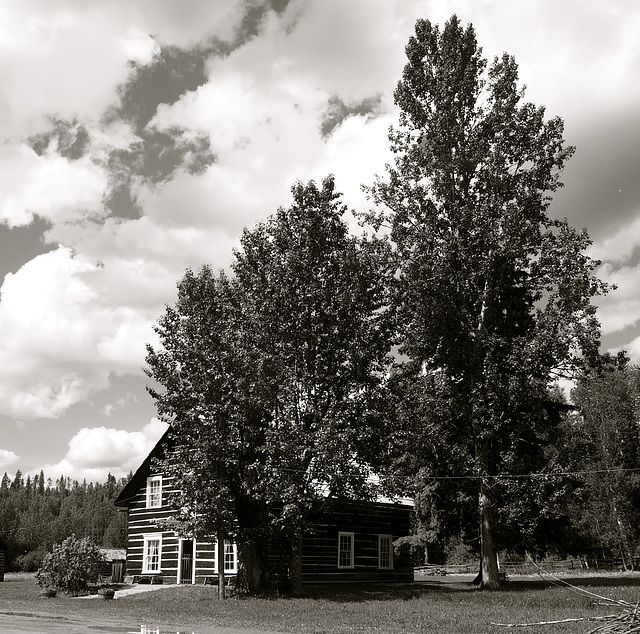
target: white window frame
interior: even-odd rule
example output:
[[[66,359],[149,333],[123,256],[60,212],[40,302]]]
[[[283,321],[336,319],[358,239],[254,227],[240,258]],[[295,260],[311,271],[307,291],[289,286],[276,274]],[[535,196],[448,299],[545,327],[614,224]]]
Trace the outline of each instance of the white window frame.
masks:
[[[393,536],[388,534],[380,534],[378,537],[378,569],[393,569]],[[388,543],[388,550],[383,552],[383,544]],[[383,560],[383,555],[388,555],[388,565]]]
[[[338,532],[338,548],[337,567],[340,569],[354,569],[354,561],[355,537],[353,532]],[[348,550],[342,548],[343,542],[343,537],[349,538],[350,547]],[[343,563],[342,553],[347,553],[349,557],[349,563]]]
[[[143,549],[142,572],[144,574],[158,574],[161,572],[162,564],[162,533],[152,533],[143,535]],[[155,567],[150,566],[151,555],[149,548],[152,542],[157,542],[157,566]]]
[[[225,564],[224,573],[227,574],[237,574],[238,570],[238,564],[237,545],[233,542],[225,541],[225,557],[224,566]],[[215,549],[215,561],[214,570],[216,574],[219,572],[218,552],[217,541],[214,545]],[[231,561],[232,565],[228,566],[228,557]]]
[[[146,508],[162,508],[162,475],[157,475],[155,476],[151,476],[147,478],[146,491]],[[153,491],[157,483],[158,488],[157,493]]]

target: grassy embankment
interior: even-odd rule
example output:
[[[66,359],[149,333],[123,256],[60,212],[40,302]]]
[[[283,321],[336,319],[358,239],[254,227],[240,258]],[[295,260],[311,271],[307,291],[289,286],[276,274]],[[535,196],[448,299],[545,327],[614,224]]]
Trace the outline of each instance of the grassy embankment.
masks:
[[[8,575],[6,581],[0,584],[0,617],[9,612],[87,623],[138,629],[142,624],[160,627],[161,631],[177,630],[204,633],[217,625],[261,631],[320,633],[366,632],[437,632],[441,634],[473,634],[507,632],[491,623],[524,623],[615,614],[619,610],[609,605],[598,605],[598,600],[535,578],[514,579],[498,592],[481,592],[471,586],[466,578],[445,577],[403,586],[365,586],[319,587],[314,589],[313,598],[268,600],[254,598],[217,601],[214,587],[175,587],[124,597],[115,601],[96,599],[76,599],[62,595],[54,599],[41,598],[32,577]],[[640,575],[626,574],[570,579],[571,583],[596,594],[636,604],[640,599]],[[597,624],[583,622],[525,628],[526,634],[565,632],[569,634],[586,632]]]

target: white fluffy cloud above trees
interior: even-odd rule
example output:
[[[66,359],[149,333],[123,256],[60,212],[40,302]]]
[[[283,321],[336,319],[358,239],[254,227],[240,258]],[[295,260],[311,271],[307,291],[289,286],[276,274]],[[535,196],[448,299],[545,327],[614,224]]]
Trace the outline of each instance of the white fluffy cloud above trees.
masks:
[[[99,482],[106,481],[108,473],[118,478],[126,476],[137,469],[166,430],[167,426],[155,418],[137,432],[130,432],[120,429],[102,427],[92,428],[83,427],[69,440],[67,453],[58,463],[44,465],[42,468],[47,476],[53,479],[63,476],[80,481],[85,478],[89,481]]]

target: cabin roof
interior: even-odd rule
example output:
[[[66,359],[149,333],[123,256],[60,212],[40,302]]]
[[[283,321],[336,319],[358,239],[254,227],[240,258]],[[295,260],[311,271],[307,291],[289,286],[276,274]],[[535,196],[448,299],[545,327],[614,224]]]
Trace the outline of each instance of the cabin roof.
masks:
[[[100,552],[105,558],[109,562],[121,560],[126,560],[126,549],[104,548],[100,548]]]
[[[168,440],[169,428],[165,432],[122,490],[114,502],[115,506],[127,508],[129,503],[136,495],[144,483],[151,472],[152,462],[154,459],[163,457],[164,447]]]
[[[140,489],[146,482],[147,477],[152,473],[152,461],[157,458],[161,458],[164,454],[164,449],[167,444],[171,442],[169,434],[171,428],[168,428],[160,439],[120,493],[114,502],[115,505],[122,508],[127,508],[130,502],[138,493]],[[414,502],[412,498],[404,497],[392,497],[379,494],[374,501],[378,503],[399,506],[414,507]],[[328,492],[325,484],[318,487],[321,495],[326,496]],[[379,484],[380,480],[378,476],[370,476],[370,483]]]

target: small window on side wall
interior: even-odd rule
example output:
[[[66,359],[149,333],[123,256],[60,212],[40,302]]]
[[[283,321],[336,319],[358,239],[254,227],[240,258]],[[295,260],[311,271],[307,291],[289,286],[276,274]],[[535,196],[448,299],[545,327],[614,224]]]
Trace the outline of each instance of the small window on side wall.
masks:
[[[345,569],[350,569],[354,568],[354,533],[350,532],[339,532],[338,539],[338,568]]]
[[[153,476],[148,478],[147,477],[146,500],[146,508],[160,508],[162,505],[162,476]]]
[[[232,542],[225,541],[224,556],[224,572],[227,574],[236,574],[238,570],[237,549],[237,545]],[[218,547],[216,542],[214,551],[215,553],[215,560],[214,569],[217,574],[219,569],[219,563],[217,558],[218,552]]]
[[[393,535],[379,535],[378,542],[378,569],[393,569]]]

